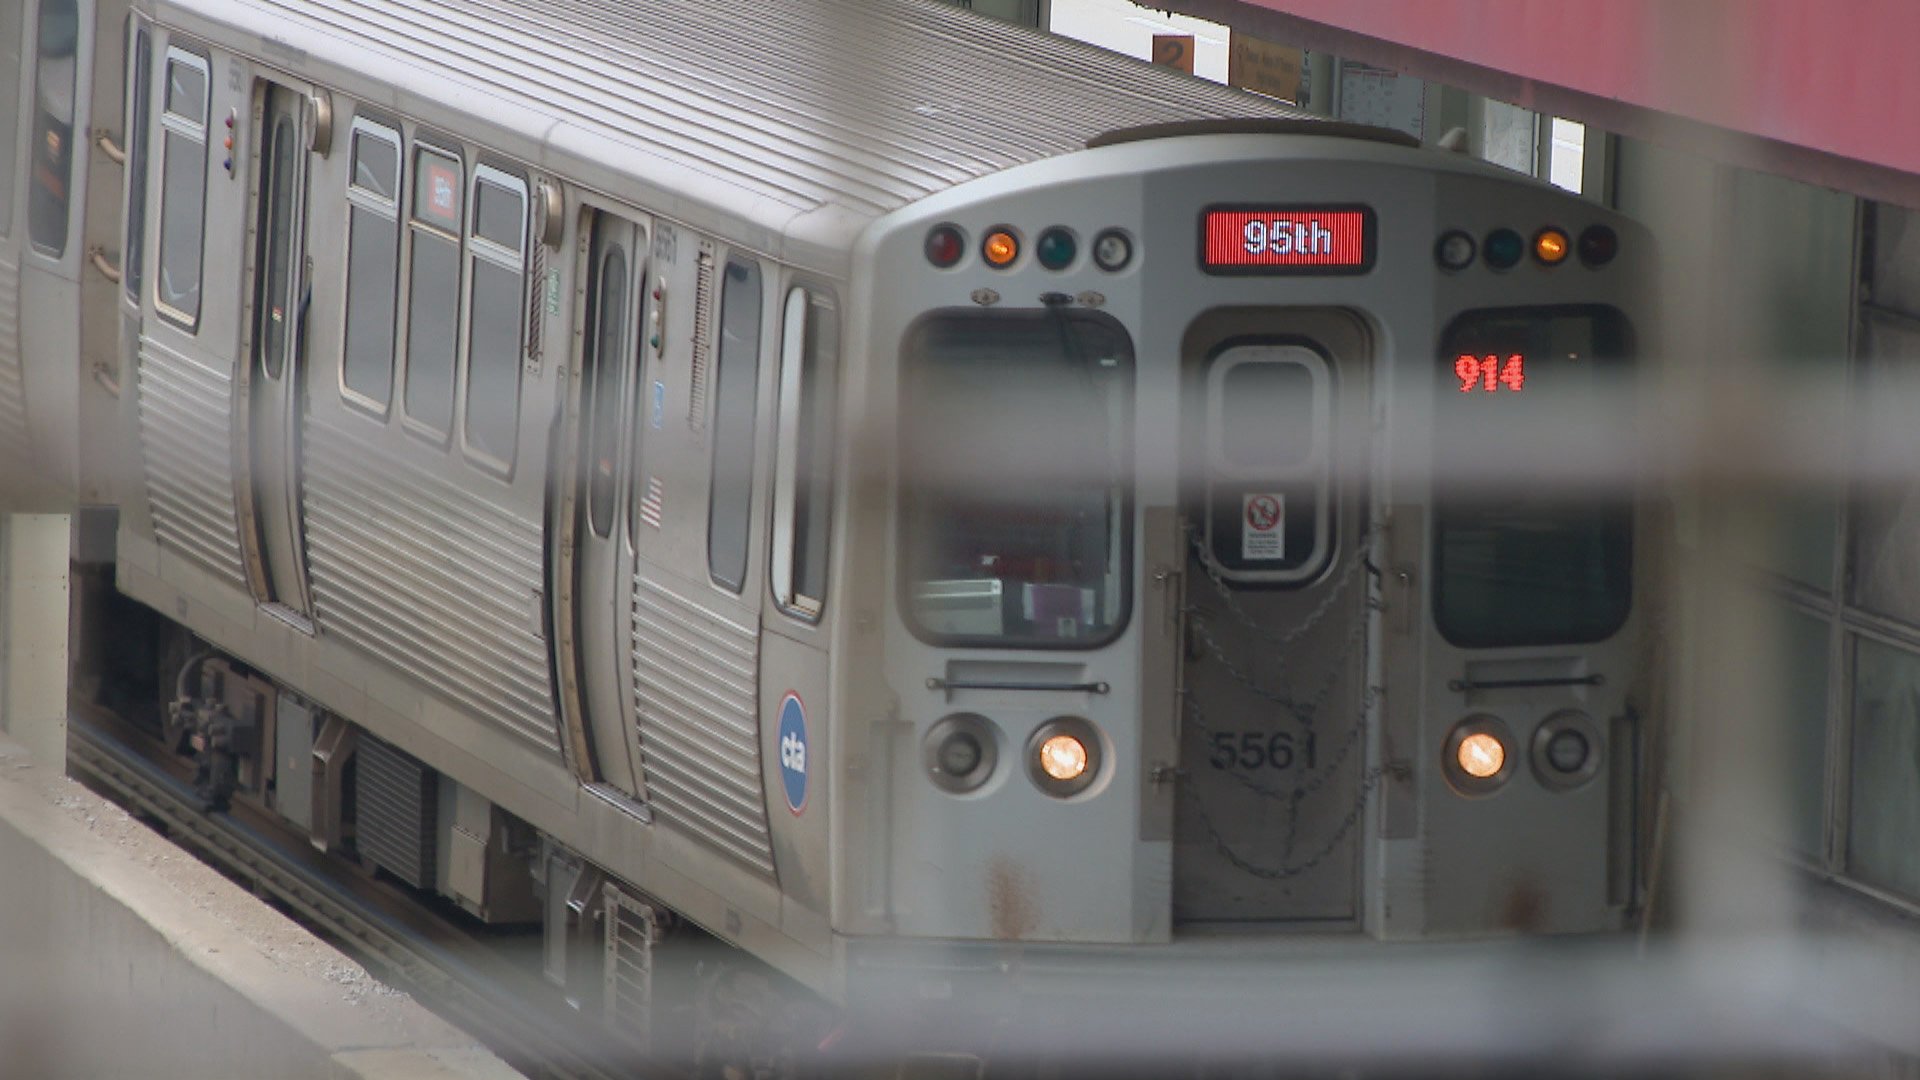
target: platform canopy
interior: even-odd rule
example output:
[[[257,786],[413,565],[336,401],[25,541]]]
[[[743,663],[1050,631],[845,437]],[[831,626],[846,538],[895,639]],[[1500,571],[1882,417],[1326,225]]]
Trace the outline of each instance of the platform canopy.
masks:
[[[1920,4],[1910,0],[1160,0],[1153,4],[1228,23],[1255,34],[1375,64],[1652,141],[1689,146],[1746,166],[1864,195],[1920,206],[1920,66],[1913,58],[1920,35]]]

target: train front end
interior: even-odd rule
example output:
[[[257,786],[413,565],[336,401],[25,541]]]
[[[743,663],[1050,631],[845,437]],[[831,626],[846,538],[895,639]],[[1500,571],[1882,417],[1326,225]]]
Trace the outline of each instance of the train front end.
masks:
[[[1172,957],[1211,947],[1283,956],[1307,942],[1474,938],[1621,928],[1637,900],[1647,583],[1637,545],[1633,371],[1649,321],[1642,305],[1653,257],[1645,231],[1590,202],[1466,159],[1366,137],[1251,130],[1129,138],[962,186],[889,217],[869,233],[857,261],[850,379],[850,489],[836,577],[850,593],[834,650],[835,924],[857,975],[922,946],[949,972],[1069,967],[1097,956]]]

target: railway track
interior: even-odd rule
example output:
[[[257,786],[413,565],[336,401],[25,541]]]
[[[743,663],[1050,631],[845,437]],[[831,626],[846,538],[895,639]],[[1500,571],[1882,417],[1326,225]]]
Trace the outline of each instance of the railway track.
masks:
[[[262,895],[278,901],[312,929],[335,942],[385,980],[410,993],[486,1043],[508,1063],[534,1080],[611,1080],[616,1077],[675,1078],[685,1074],[673,1068],[635,1060],[575,1014],[554,1003],[545,988],[488,943],[392,894],[392,889],[332,864],[302,842],[288,840],[237,805],[234,812],[205,813],[186,779],[142,751],[147,738],[108,713],[74,711],[68,730],[69,773],[107,791],[130,809],[164,825],[171,838]]]

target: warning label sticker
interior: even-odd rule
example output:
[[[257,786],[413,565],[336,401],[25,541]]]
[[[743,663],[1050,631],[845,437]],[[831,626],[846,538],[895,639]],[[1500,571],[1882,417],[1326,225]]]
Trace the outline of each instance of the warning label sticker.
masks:
[[[1243,496],[1243,526],[1241,558],[1248,560],[1278,560],[1284,558],[1284,499],[1280,493],[1251,493]]]

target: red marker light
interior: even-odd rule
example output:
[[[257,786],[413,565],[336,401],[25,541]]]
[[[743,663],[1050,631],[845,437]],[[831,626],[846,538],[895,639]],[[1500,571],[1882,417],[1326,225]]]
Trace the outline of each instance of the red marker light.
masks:
[[[955,225],[938,225],[930,231],[925,242],[926,257],[935,266],[943,269],[950,268],[957,264],[965,250],[964,236]]]

